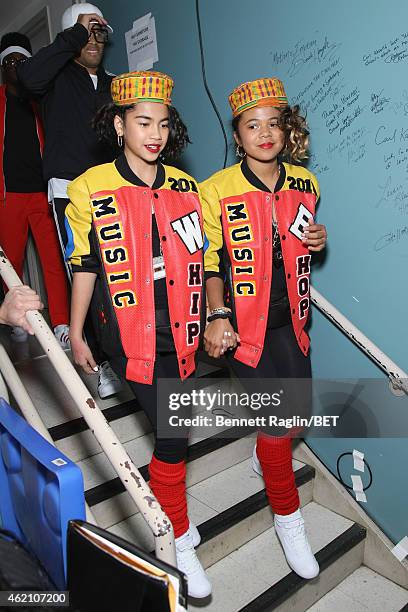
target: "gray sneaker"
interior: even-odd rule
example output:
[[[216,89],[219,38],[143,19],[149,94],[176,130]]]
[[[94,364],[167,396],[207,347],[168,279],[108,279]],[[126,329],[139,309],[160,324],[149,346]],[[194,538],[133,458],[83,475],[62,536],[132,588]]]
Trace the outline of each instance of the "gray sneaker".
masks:
[[[112,369],[107,361],[106,361],[99,364],[98,386],[97,388],[100,399],[105,399],[120,392],[122,389],[122,381],[116,374]]]

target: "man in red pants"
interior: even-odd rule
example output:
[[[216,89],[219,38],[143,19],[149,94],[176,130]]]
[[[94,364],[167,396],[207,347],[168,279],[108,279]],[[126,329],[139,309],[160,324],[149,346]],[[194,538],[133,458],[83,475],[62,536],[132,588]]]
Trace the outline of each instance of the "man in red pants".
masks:
[[[0,43],[0,60],[4,85],[0,86],[0,145],[3,151],[0,164],[0,244],[19,276],[22,277],[24,258],[29,229],[31,230],[40,258],[47,292],[50,318],[55,335],[63,348],[69,348],[69,300],[67,283],[54,221],[48,202],[42,170],[42,162],[43,134],[40,119],[34,104],[28,100],[18,83],[15,67],[31,55],[31,46],[27,37],[19,33],[11,33],[3,36]],[[19,326],[14,326],[12,336],[17,342],[27,339],[27,332]]]

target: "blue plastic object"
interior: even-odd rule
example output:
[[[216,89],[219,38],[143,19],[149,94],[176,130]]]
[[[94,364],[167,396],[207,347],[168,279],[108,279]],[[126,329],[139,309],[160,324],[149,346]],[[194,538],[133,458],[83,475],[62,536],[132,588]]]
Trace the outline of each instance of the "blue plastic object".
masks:
[[[72,519],[85,519],[85,508],[83,478],[81,470],[55,447],[47,441],[7,404],[4,399],[0,398],[0,514],[1,526],[15,533],[16,537],[38,558],[56,586],[62,590],[66,588],[66,538],[68,521]]]

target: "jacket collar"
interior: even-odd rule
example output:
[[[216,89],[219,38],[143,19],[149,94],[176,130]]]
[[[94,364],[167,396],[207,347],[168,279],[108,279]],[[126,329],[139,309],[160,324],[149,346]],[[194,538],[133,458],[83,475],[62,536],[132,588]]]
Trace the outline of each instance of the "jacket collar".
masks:
[[[130,167],[124,153],[122,153],[115,161],[115,166],[120,175],[127,181],[137,186],[150,188],[147,184],[142,181],[133,171]],[[157,167],[157,171],[155,180],[151,188],[152,190],[159,189],[164,184],[165,178],[165,172],[163,164],[158,161]]]
[[[246,156],[240,164],[242,173],[246,179],[251,185],[260,190],[266,192],[270,193],[270,189],[257,177],[249,167],[247,161]],[[284,164],[280,162],[279,167],[280,171],[279,175],[274,191],[275,193],[281,190],[284,184],[286,177],[286,170]]]

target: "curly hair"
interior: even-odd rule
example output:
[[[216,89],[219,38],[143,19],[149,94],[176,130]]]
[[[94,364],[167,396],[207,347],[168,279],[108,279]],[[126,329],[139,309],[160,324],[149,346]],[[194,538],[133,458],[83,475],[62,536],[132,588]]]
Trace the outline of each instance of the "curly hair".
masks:
[[[107,142],[114,150],[117,155],[122,151],[118,144],[116,131],[114,127],[114,117],[119,116],[125,121],[126,112],[136,107],[136,104],[118,106],[113,103],[109,103],[98,110],[93,119],[92,124],[100,140]],[[178,159],[186,147],[190,142],[187,129],[175,107],[169,105],[169,135],[167,143],[160,156],[161,161],[168,163]]]
[[[278,125],[284,133],[285,139],[285,145],[280,155],[282,157],[295,162],[300,162],[308,157],[307,153],[309,145],[309,133],[305,117],[300,114],[300,107],[296,105],[292,107],[288,106],[283,108],[280,113]],[[232,120],[233,130],[239,134],[239,123],[241,115],[239,115]]]

